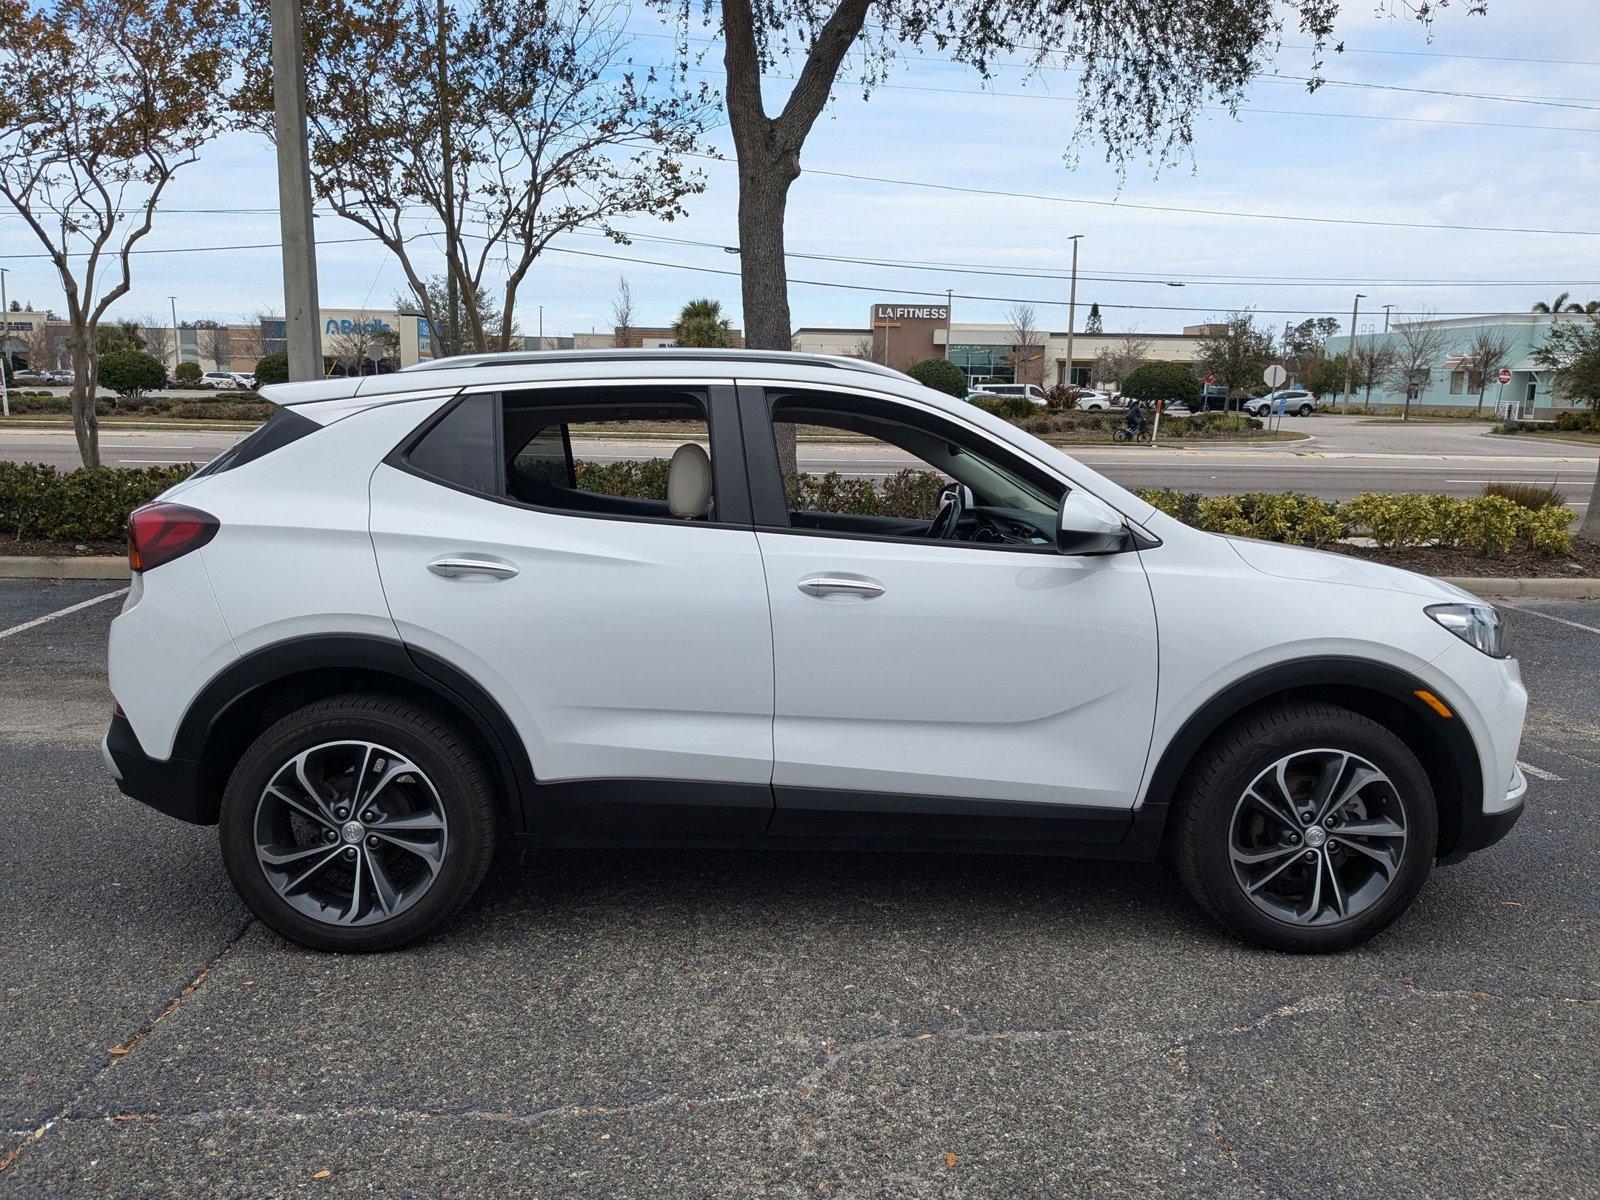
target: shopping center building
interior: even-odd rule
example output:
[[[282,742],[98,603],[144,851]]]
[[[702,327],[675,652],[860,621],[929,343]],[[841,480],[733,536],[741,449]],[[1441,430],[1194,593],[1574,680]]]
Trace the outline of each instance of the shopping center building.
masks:
[[[1476,408],[1479,403],[1479,380],[1472,348],[1481,333],[1492,334],[1507,348],[1483,391],[1483,409],[1528,419],[1545,419],[1580,406],[1554,390],[1551,371],[1533,357],[1555,322],[1588,321],[1587,315],[1518,312],[1398,323],[1387,332],[1358,334],[1353,340],[1357,350],[1369,352],[1387,349],[1404,357],[1408,330],[1432,330],[1441,335],[1428,367],[1427,379],[1411,402],[1416,406],[1446,408]],[[1406,388],[1397,380],[1382,380],[1371,392],[1372,405],[1403,406]],[[1352,340],[1350,336],[1335,336],[1325,342],[1325,353],[1330,357],[1351,352]],[[1509,372],[1509,380],[1503,385],[1497,381],[1500,367]],[[1357,387],[1354,400],[1366,400],[1365,389]]]
[[[1200,340],[1211,328],[1203,325],[1185,327],[1181,333],[1152,333],[1133,331],[1091,333],[1079,331],[1071,339],[1070,364],[1067,332],[1038,330],[1028,348],[1020,347],[1017,328],[1007,323],[954,323],[951,306],[894,303],[874,303],[869,310],[869,325],[856,328],[806,327],[795,331],[793,347],[797,350],[868,358],[900,370],[929,357],[946,358],[962,368],[970,384],[1018,381],[1018,362],[1023,364],[1024,383],[1095,385],[1095,360],[1102,350],[1118,350],[1132,337],[1143,343],[1143,358],[1194,366],[1199,356]]]

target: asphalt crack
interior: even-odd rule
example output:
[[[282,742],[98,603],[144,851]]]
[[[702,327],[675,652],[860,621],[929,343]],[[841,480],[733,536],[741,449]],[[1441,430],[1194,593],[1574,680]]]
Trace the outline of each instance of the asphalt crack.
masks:
[[[246,918],[218,952],[202,966],[196,973],[154,1016],[118,1045],[108,1050],[108,1059],[82,1083],[55,1114],[31,1130],[9,1132],[9,1136],[21,1138],[0,1155],[0,1174],[10,1168],[30,1146],[34,1145],[52,1129],[70,1120],[70,1114],[118,1064],[141,1045],[159,1025],[175,1013],[186,999],[205,983],[212,972],[233,950],[253,923],[253,918]]]

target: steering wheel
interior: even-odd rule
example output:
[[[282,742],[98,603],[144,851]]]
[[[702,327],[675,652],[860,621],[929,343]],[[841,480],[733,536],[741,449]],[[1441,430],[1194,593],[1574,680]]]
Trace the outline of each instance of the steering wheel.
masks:
[[[965,488],[957,483],[951,483],[942,488],[940,493],[941,507],[930,525],[927,537],[932,540],[951,540],[955,538],[959,522],[965,508],[964,499]]]

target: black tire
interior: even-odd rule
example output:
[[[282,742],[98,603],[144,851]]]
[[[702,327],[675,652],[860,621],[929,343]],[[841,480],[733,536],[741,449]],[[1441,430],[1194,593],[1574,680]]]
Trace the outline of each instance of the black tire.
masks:
[[[1438,832],[1437,803],[1426,773],[1408,747],[1380,724],[1347,709],[1325,704],[1297,704],[1250,714],[1217,735],[1199,751],[1179,790],[1170,845],[1181,879],[1199,906],[1233,933],[1270,949],[1299,953],[1335,952],[1360,944],[1388,926],[1410,906],[1426,880],[1435,855]],[[1231,857],[1236,806],[1261,773],[1286,757],[1326,748],[1358,755],[1387,776],[1403,815],[1406,835],[1397,865],[1383,890],[1362,910],[1324,924],[1302,924],[1272,916],[1246,894]]]
[[[455,727],[439,715],[396,698],[377,694],[352,694],[317,701],[280,719],[257,738],[234,768],[222,798],[219,833],[224,864],[243,901],[262,922],[289,940],[317,949],[360,953],[393,949],[430,935],[458,913],[476,892],[493,858],[496,825],[493,789],[478,755]],[[431,881],[408,906],[368,924],[342,926],[304,914],[278,893],[256,854],[257,810],[267,786],[297,754],[315,747],[348,741],[370,741],[404,756],[430,784],[445,818],[447,833],[438,834],[443,848]]]
[[[1305,417],[1312,415],[1315,410],[1313,406],[1309,404],[1302,404],[1298,411],[1298,415]]]

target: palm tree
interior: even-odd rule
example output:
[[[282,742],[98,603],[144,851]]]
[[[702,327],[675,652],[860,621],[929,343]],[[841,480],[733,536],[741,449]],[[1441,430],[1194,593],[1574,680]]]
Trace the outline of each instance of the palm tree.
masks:
[[[672,328],[677,345],[687,347],[729,347],[732,343],[730,320],[722,316],[720,302],[708,298],[689,301],[685,304]]]
[[[1542,300],[1534,303],[1531,308],[1532,312],[1547,314],[1556,314],[1568,312],[1581,312],[1585,311],[1582,306],[1568,303],[1570,295],[1566,290],[1557,295],[1553,301],[1547,302]]]

